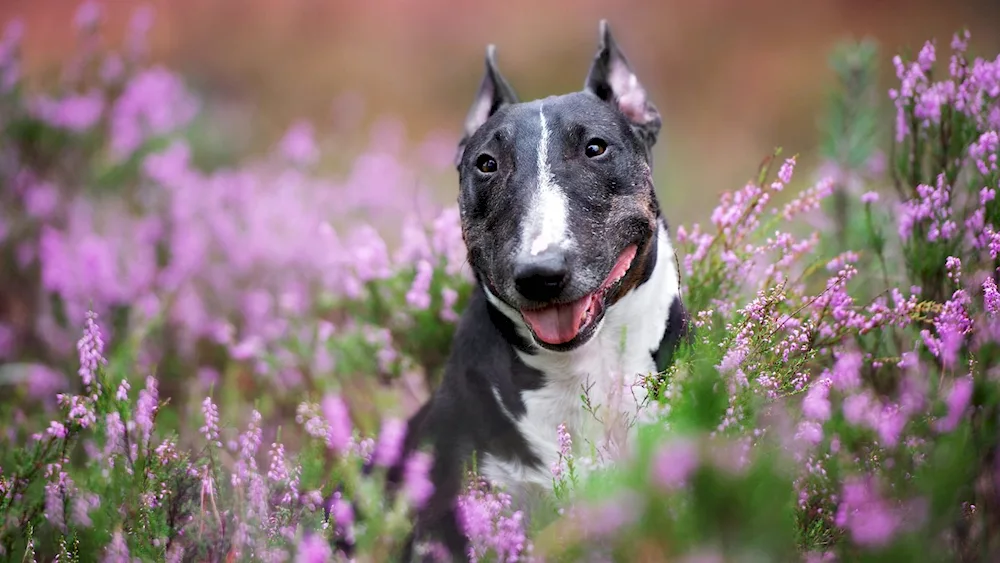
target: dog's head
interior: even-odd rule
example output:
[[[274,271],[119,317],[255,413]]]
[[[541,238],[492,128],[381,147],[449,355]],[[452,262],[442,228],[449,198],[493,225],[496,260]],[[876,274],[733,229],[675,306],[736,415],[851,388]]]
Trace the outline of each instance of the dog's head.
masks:
[[[582,91],[522,103],[497,68],[494,46],[487,47],[486,72],[466,121],[456,160],[460,181],[459,203],[470,265],[493,300],[520,314],[538,346],[553,350],[568,351],[590,340],[599,328],[606,311],[642,281],[647,256],[654,251],[659,211],[651,179],[651,151],[660,130],[661,118],[614,39],[605,20],[600,23],[600,45]]]

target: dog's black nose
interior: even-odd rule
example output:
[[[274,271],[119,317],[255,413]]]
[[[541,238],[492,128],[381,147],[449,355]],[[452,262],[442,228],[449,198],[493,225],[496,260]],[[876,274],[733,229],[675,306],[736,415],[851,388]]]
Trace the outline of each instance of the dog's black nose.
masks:
[[[515,265],[514,276],[515,286],[518,292],[528,300],[542,302],[552,300],[559,296],[568,283],[570,277],[567,257],[565,253],[561,251],[548,250],[538,255],[523,258]]]

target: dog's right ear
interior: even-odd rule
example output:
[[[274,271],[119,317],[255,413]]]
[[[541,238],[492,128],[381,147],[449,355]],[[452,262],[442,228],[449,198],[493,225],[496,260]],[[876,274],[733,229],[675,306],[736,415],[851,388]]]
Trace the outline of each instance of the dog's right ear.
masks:
[[[614,40],[607,20],[601,20],[599,25],[600,43],[598,51],[593,61],[585,83],[585,89],[591,92],[604,101],[612,104],[627,118],[633,129],[642,139],[648,151],[656,142],[661,126],[662,120],[659,112],[650,99],[645,89],[638,79],[629,62]]]
[[[519,102],[516,93],[497,68],[496,59],[496,46],[491,44],[487,47],[485,62],[485,73],[472,105],[465,120],[464,129],[464,134],[458,145],[455,161],[456,167],[460,163],[466,144],[471,137],[497,110],[506,105]]]

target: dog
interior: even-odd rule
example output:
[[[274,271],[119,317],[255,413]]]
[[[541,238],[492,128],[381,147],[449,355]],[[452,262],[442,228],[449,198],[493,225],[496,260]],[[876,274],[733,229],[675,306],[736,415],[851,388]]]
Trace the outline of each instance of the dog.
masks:
[[[417,448],[428,446],[434,460],[430,475],[435,490],[417,514],[402,560],[419,557],[413,546],[426,541],[439,541],[455,558],[466,555],[469,542],[460,529],[454,505],[473,455],[480,473],[523,503],[553,488],[552,466],[559,461],[558,425],[564,424],[576,445],[586,447],[611,436],[613,442],[626,441],[645,396],[639,378],[666,369],[680,340],[688,334],[688,317],[681,299],[677,263],[652,180],[652,152],[661,128],[661,116],[614,39],[606,19],[600,22],[600,45],[581,91],[522,103],[498,68],[495,45],[487,46],[484,75],[464,125],[455,160],[461,186],[458,198],[462,231],[476,285],[457,327],[441,384],[408,422],[403,460]],[[388,471],[388,482],[398,484],[403,477],[403,461]],[[616,404],[619,425],[612,424]]]

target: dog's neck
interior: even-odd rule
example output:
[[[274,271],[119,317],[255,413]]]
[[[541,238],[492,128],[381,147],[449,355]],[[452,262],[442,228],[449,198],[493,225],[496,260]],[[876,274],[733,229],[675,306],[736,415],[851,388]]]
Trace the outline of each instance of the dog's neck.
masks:
[[[538,388],[521,390],[527,413],[515,421],[519,430],[527,437],[546,468],[558,459],[554,438],[559,424],[565,424],[574,438],[574,444],[583,450],[606,447],[616,449],[626,442],[646,397],[641,378],[660,369],[657,363],[662,347],[669,344],[672,323],[683,322],[676,318],[679,292],[677,267],[666,226],[660,219],[642,282],[610,307],[599,330],[590,341],[571,351],[554,351],[531,345],[532,335],[518,312],[484,288],[495,318],[502,326],[498,326],[522,362],[538,371],[544,379]],[[505,466],[491,477],[512,483],[526,481],[551,485],[551,475],[534,475]]]

